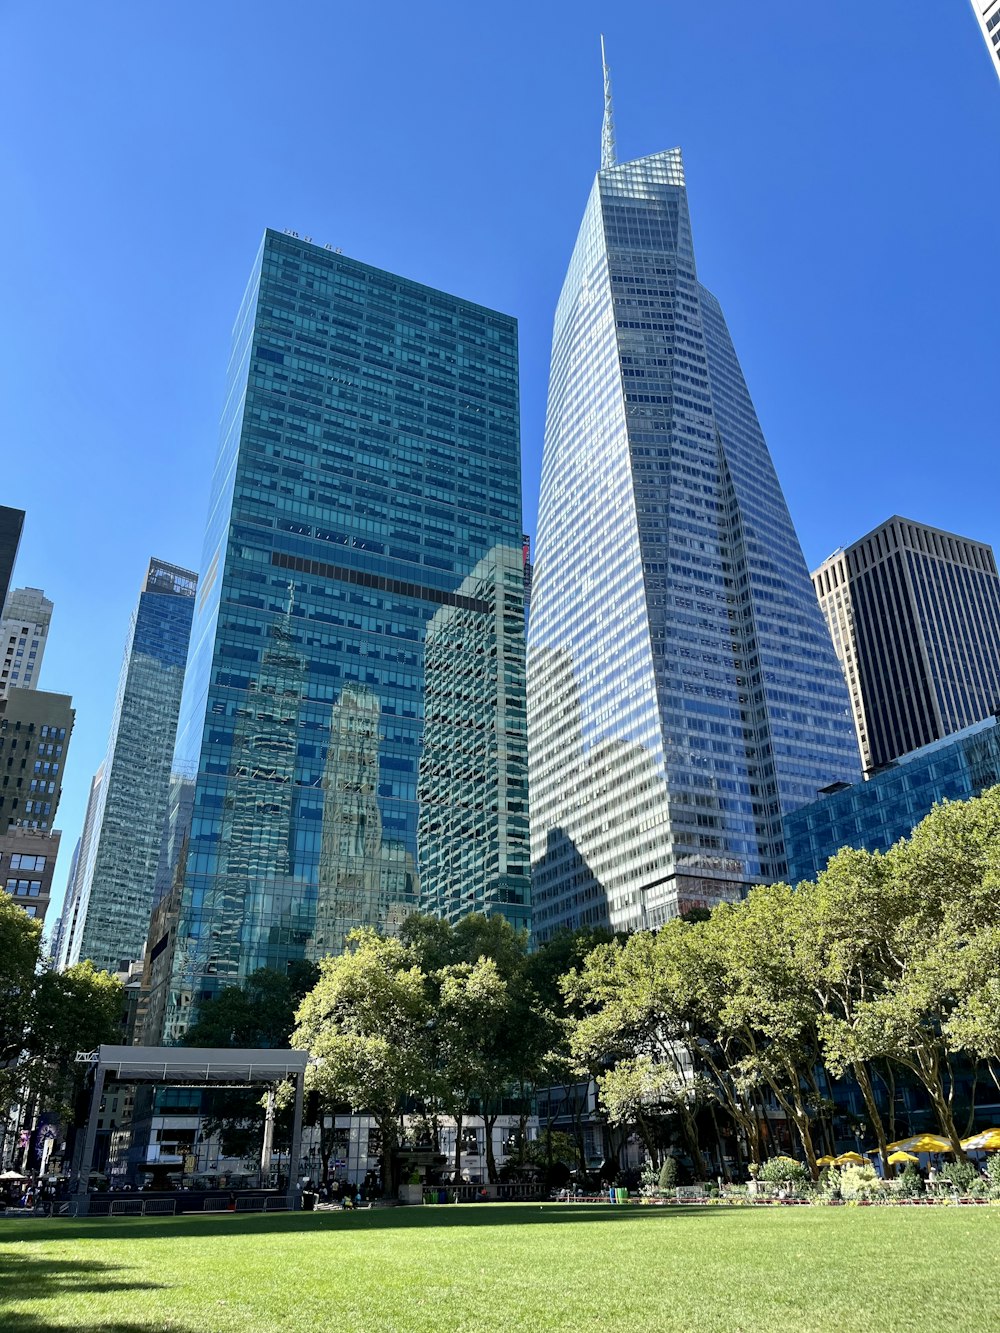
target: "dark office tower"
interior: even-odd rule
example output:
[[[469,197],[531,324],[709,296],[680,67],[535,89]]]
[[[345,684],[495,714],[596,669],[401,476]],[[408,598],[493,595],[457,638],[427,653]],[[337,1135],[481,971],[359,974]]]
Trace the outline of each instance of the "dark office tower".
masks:
[[[719,304],[698,281],[680,150],[616,164],[610,115],[606,115],[602,168],[594,183],[555,317],[528,647],[533,919],[540,939],[562,926],[654,927],[681,910],[739,897],[748,885],[785,874],[782,814],[814,798],[817,786],[859,773],[843,678],[810,586],[809,575]]]
[[[419,860],[439,864],[419,835],[446,794],[419,774],[425,729],[425,644],[438,613],[451,609],[477,621],[467,632],[478,643],[496,633],[494,599],[469,591],[466,581],[484,561],[522,566],[516,323],[507,316],[386,273],[294,236],[268,230],[235,325],[225,412],[174,767],[178,791],[161,879],[164,894],[150,939],[148,1031],[178,1037],[201,999],[263,965],[283,970],[289,961],[338,952],[356,924],[391,929],[421,902]],[[464,865],[473,902],[521,922],[528,908],[526,882],[510,897],[495,854],[518,812],[491,808],[491,828]],[[501,765],[525,743],[524,685],[514,668],[504,700],[504,726],[512,731]],[[482,807],[493,803],[498,782],[487,743],[466,776]],[[506,661],[523,660],[523,612],[500,631]],[[509,779],[524,803],[523,773]]]
[[[75,718],[71,697],[14,686],[0,703],[0,886],[17,899],[30,915],[42,921],[49,903],[52,879],[61,836],[53,827],[61,792],[67,752]]]
[[[858,541],[829,557],[811,576],[848,683],[858,740],[866,768],[878,768],[902,755],[984,719],[1000,709],[1000,580],[991,546],[895,516]]]
[[[197,583],[194,573],[155,559],[151,560],[130,624],[101,781],[95,780],[75,882],[69,886],[72,918],[65,926],[61,952],[68,965],[89,958],[100,968],[119,972],[143,954],[154,898],[154,890],[169,789],[170,770]]]
[[[9,591],[26,513],[21,510],[0,505],[0,608],[2,608]]]

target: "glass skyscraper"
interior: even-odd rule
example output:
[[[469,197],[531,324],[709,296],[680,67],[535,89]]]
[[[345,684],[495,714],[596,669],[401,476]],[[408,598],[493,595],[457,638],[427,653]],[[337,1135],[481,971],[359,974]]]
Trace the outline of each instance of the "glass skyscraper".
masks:
[[[59,957],[64,966],[86,959],[110,971],[124,970],[143,954],[152,907],[170,782],[170,773],[197,583],[196,574],[153,558],[150,563],[129,627],[106,756],[100,777],[94,780],[75,874],[68,886]]]
[[[675,149],[617,165],[606,112],[603,164],[593,185],[555,317],[528,644],[533,920],[541,940],[561,926],[602,925],[625,930],[654,927],[679,911],[741,897],[747,885],[785,875],[782,817],[832,780],[858,777],[859,763],[845,685],[719,303],[697,279],[681,152]]]
[[[236,322],[204,560],[176,752],[173,806],[158,907],[149,941],[149,1033],[179,1036],[200,1000],[258,968],[338,952],[349,929],[366,924],[389,930],[419,906],[449,914],[475,907],[527,925],[530,913],[517,344],[513,318],[360,263],[296,235],[267,230]]]

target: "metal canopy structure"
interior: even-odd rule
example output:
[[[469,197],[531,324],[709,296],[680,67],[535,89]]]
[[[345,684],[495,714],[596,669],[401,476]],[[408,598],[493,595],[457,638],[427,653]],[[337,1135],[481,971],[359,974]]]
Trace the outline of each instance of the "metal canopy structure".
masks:
[[[105,1083],[148,1084],[167,1086],[272,1086],[290,1080],[295,1086],[294,1114],[288,1204],[291,1209],[296,1203],[293,1174],[301,1152],[301,1145],[305,1073],[309,1058],[306,1052],[287,1049],[248,1048],[192,1048],[101,1045],[96,1051],[77,1054],[77,1062],[91,1064],[96,1073],[77,1185],[77,1195],[81,1214],[87,1212],[88,1186]]]
[[[176,1085],[233,1083],[249,1085],[266,1084],[294,1079],[305,1072],[309,1057],[304,1051],[251,1048],[187,1048],[102,1045],[89,1061],[104,1072],[106,1081]]]

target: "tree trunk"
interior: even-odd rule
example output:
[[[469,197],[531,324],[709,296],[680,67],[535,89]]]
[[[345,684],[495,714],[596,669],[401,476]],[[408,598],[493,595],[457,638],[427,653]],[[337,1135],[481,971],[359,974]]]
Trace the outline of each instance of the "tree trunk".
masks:
[[[574,1095],[573,1106],[574,1135],[576,1142],[578,1162],[578,1169],[581,1175],[586,1174],[586,1158],[585,1137],[583,1127],[583,1119],[589,1088],[588,1082],[582,1097]],[[577,1089],[582,1085],[575,1085]]]
[[[979,1064],[977,1061],[973,1067],[973,1076],[969,1111],[965,1131],[965,1136],[971,1136],[974,1124],[976,1111],[976,1101],[979,1073]]]
[[[893,1175],[888,1159],[889,1151],[885,1128],[874,1094],[868,1069],[864,1061],[859,1060],[851,1063],[851,1068],[858,1083],[873,1128],[875,1133],[882,1162],[884,1178],[889,1179]]]
[[[490,1116],[484,1116],[484,1132],[488,1179],[491,1184],[498,1184],[498,1170],[495,1157],[493,1142],[493,1133],[498,1117],[496,1113]]]
[[[794,1125],[804,1152],[811,1177],[815,1182],[819,1174],[814,1146],[812,1141],[809,1118],[801,1099],[801,1095],[797,1087],[791,1094],[790,1099],[785,1096],[774,1083],[769,1083],[778,1102]]]
[[[523,1105],[519,1117],[518,1145],[518,1161],[520,1165],[524,1165],[525,1156],[527,1124],[529,1114],[527,1106]]]
[[[381,1135],[382,1183],[382,1193],[384,1198],[395,1198],[397,1191],[397,1187],[395,1179],[395,1164],[394,1157],[396,1121],[394,1114],[376,1121]]]
[[[694,1167],[696,1180],[701,1181],[705,1179],[705,1168],[699,1145],[697,1127],[693,1116],[688,1107],[682,1104],[680,1111],[681,1120],[684,1131],[689,1143],[689,1150]]]
[[[456,1128],[456,1134],[454,1164],[455,1185],[461,1183],[461,1162],[462,1142],[463,1116],[461,1112],[455,1114]]]
[[[713,1125],[718,1154],[720,1170],[726,1182],[731,1184],[731,1176],[726,1159],[722,1137],[714,1105],[710,1103],[710,1113]]]
[[[322,1168],[322,1182],[327,1184],[329,1177],[329,1164],[332,1153],[333,1137],[333,1131],[327,1132],[323,1124],[324,1118],[321,1113],[319,1126],[320,1130],[320,1153]]]

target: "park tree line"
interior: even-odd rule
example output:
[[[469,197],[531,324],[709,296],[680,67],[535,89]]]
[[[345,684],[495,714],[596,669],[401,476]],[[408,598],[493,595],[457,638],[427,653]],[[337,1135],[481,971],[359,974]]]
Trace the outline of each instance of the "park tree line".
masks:
[[[664,1119],[679,1123],[697,1170],[701,1163],[693,1116],[698,1107],[724,1111],[758,1163],[771,1154],[764,1138],[766,1100],[777,1102],[794,1128],[804,1160],[815,1178],[821,1151],[831,1151],[831,1093],[836,1080],[851,1079],[861,1093],[874,1139],[888,1172],[888,1145],[895,1137],[896,1087],[905,1080],[923,1089],[942,1134],[962,1158],[961,1138],[971,1132],[976,1083],[987,1080],[994,1098],[1000,1088],[1000,787],[979,798],[937,806],[904,841],[882,854],[844,848],[812,884],[759,886],[741,904],[720,906],[699,922],[672,921],[659,931],[600,946],[563,983],[574,1017],[569,1040],[574,1058],[597,1076],[609,1118],[630,1120],[655,1163],[662,1149]],[[973,1089],[960,1108],[962,1083]]]
[[[501,1111],[520,1110],[522,1132],[539,1090],[590,1078],[597,1082],[600,1112],[611,1137],[638,1134],[654,1167],[679,1150],[699,1179],[707,1176],[706,1147],[735,1143],[738,1170],[776,1155],[766,1108],[780,1106],[814,1177],[819,1156],[834,1151],[834,1094],[838,1084],[852,1083],[862,1098],[873,1142],[884,1158],[902,1126],[895,1120],[898,1088],[922,1088],[940,1131],[961,1156],[960,1139],[971,1131],[977,1086],[1000,1092],[1000,787],[977,799],[940,805],[903,841],[884,854],[843,849],[813,883],[761,885],[742,903],[674,919],[657,931],[621,937],[590,931],[563,934],[531,953],[527,939],[500,917],[469,916],[453,927],[432,917],[413,916],[390,939],[370,930],[353,931],[344,954],[267,985],[282,992],[278,1006],[261,1003],[262,975],[206,1004],[188,1039],[216,1045],[226,1029],[249,1044],[292,1044],[313,1054],[307,1083],[322,1109],[367,1112],[378,1126],[387,1188],[407,1116],[421,1118],[434,1142],[441,1116],[455,1122],[457,1171],[463,1124],[472,1115],[484,1117],[489,1179],[497,1179],[491,1132]],[[577,1166],[585,1173],[582,1124],[576,1124]],[[269,1033],[259,1026],[266,1013],[274,1020]]]
[[[23,1170],[34,1167],[38,1145],[29,1141],[38,1113],[46,1112],[51,1123],[57,1119],[70,1129],[82,1118],[80,1104],[88,1068],[75,1062],[76,1053],[122,1040],[124,1000],[122,983],[114,976],[97,970],[89,960],[72,966],[59,973],[51,969],[42,953],[42,923],[28,917],[17,901],[0,892],[0,1131],[17,1135],[17,1159]]]

